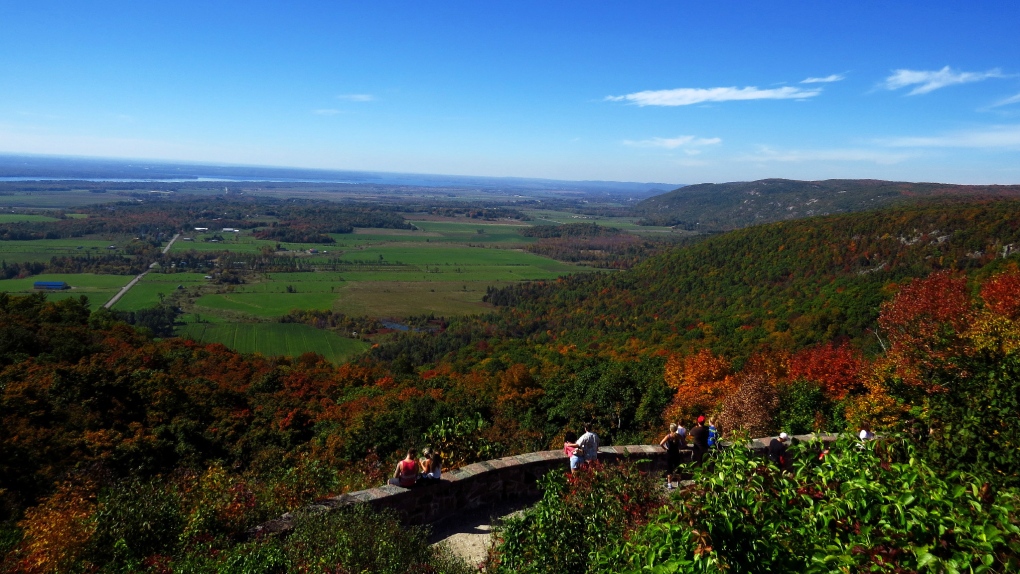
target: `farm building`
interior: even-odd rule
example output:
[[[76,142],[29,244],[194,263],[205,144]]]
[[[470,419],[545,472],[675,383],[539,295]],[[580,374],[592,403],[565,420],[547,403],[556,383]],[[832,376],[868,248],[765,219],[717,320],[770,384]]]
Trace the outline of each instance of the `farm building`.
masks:
[[[71,287],[66,282],[60,281],[37,281],[33,283],[33,288],[39,290],[61,290],[68,289]]]

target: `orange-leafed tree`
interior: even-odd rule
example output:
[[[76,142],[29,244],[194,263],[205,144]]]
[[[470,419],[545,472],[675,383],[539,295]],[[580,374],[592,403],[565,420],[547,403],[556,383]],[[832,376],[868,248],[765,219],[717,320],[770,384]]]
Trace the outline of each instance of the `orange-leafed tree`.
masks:
[[[0,571],[30,574],[45,574],[67,572],[81,557],[95,531],[95,522],[92,518],[95,512],[97,487],[91,480],[65,482],[38,505],[27,510],[19,525],[25,531],[23,540],[0,564]]]
[[[857,350],[845,343],[838,345],[831,343],[803,349],[792,355],[789,364],[788,377],[794,380],[800,379],[818,383],[829,397],[838,400],[845,398],[847,394],[861,390],[863,385],[862,372],[866,365],[863,355]]]
[[[698,353],[684,357],[674,354],[667,359],[664,376],[668,386],[675,390],[674,397],[663,413],[663,419],[668,422],[682,422],[688,425],[699,415],[717,411],[723,400],[735,390],[737,385],[732,373],[730,364],[725,358],[715,356],[708,348],[703,348]]]

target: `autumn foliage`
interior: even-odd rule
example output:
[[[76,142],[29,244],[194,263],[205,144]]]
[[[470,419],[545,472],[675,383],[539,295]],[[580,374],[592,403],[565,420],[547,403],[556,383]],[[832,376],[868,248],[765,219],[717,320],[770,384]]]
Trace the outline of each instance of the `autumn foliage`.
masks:
[[[683,422],[689,426],[697,416],[714,413],[719,409],[722,401],[736,389],[738,383],[731,372],[730,363],[723,358],[715,356],[709,349],[702,349],[695,354],[685,357],[674,354],[667,359],[664,374],[667,385],[676,391],[663,416],[667,422]]]
[[[791,356],[789,362],[789,378],[794,379],[802,379],[820,384],[828,395],[837,400],[845,398],[848,393],[859,390],[862,385],[862,371],[866,364],[862,353],[845,343],[840,344],[828,343],[828,344],[805,348]]]

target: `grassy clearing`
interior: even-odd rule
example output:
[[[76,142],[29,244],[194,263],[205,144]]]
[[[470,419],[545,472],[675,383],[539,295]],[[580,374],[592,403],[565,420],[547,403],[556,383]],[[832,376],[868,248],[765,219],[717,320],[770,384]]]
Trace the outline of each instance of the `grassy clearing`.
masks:
[[[365,351],[370,346],[363,342],[341,337],[331,332],[316,329],[307,325],[270,323],[193,323],[180,328],[179,335],[207,343],[221,343],[230,348],[245,353],[259,353],[269,356],[298,356],[307,352],[315,352],[324,356],[333,363],[342,363]]]
[[[9,262],[41,261],[48,262],[53,256],[83,256],[89,253],[99,256],[114,253],[123,253],[122,247],[131,238],[124,237],[85,238],[13,241],[0,241],[0,259]],[[111,244],[119,247],[114,249],[107,249]]]
[[[6,292],[19,294],[34,293],[33,284],[37,281],[64,281],[70,285],[71,289],[60,291],[47,292],[49,298],[56,299],[86,295],[94,306],[102,305],[114,295],[134,277],[132,276],[84,274],[42,274],[37,276],[21,279],[0,280],[0,292]]]
[[[0,223],[34,222],[47,222],[58,221],[57,218],[42,215],[13,213],[0,213]]]
[[[366,315],[380,317],[399,317],[429,313],[449,317],[485,312],[493,308],[482,301],[488,286],[501,286],[507,283],[474,281],[458,283],[447,282],[435,283],[380,281],[347,282],[335,303],[335,310],[351,315]]]
[[[67,208],[128,200],[131,197],[114,193],[92,193],[86,190],[72,190],[48,191],[35,191],[19,192],[8,195],[0,195],[0,207],[27,208],[39,208],[56,209]]]
[[[337,295],[329,292],[307,293],[275,293],[233,292],[235,293],[205,295],[195,302],[196,311],[202,313],[214,312],[219,310],[243,313],[257,317],[265,318],[282,316],[295,309],[332,309]]]
[[[670,227],[642,226],[637,224],[640,218],[634,217],[607,217],[580,215],[575,213],[547,210],[527,210],[526,212],[533,220],[536,225],[558,225],[576,223],[595,223],[601,226],[612,227],[631,233],[663,233],[672,231]]]
[[[201,273],[179,273],[167,274],[150,272],[114,305],[113,309],[119,311],[135,311],[156,306],[160,302],[159,295],[169,296],[178,290],[178,285],[186,288],[209,283]]]

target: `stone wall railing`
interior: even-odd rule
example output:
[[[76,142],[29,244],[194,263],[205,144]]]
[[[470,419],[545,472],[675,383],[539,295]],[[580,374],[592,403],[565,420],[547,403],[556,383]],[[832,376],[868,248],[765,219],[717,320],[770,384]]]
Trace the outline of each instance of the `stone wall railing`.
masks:
[[[535,452],[476,463],[445,473],[439,482],[407,488],[391,485],[385,485],[317,501],[305,509],[309,511],[327,511],[332,508],[364,502],[375,509],[394,509],[406,524],[431,524],[466,511],[510,500],[533,500],[539,495],[538,480],[550,471],[567,472],[568,461],[562,450]],[[644,471],[664,471],[666,466],[666,452],[657,445],[602,446],[599,450],[599,461],[613,465],[626,460],[638,461]],[[288,514],[259,526],[251,531],[252,535],[288,532],[293,526],[293,514]],[[771,437],[751,440],[746,447],[760,454],[764,454]],[[795,435],[792,440],[806,442],[817,438],[827,443],[835,441],[838,435]],[[691,460],[692,451],[687,448],[680,453],[686,462]],[[732,447],[730,443],[722,442],[723,448]]]

